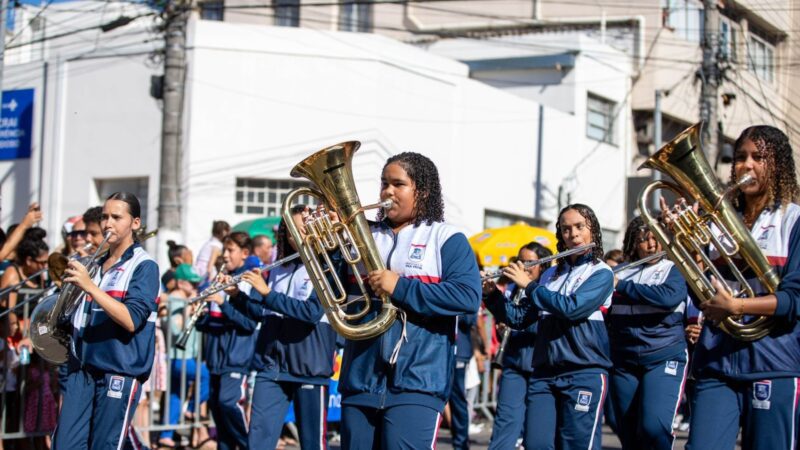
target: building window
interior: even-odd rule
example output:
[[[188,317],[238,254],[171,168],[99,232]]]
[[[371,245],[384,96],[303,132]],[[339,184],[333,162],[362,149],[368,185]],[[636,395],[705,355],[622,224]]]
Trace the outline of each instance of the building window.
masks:
[[[690,42],[700,43],[704,12],[700,3],[692,0],[662,0],[662,21],[664,26],[670,29],[678,36]]]
[[[222,21],[224,17],[224,0],[217,0],[215,1],[207,1],[199,2],[200,11],[200,15],[201,19],[206,20]]]
[[[291,191],[300,187],[306,187],[310,184],[302,181],[288,180],[272,180],[256,178],[236,178],[235,213],[240,214],[253,214],[271,216],[279,216],[281,212],[281,206],[286,197]],[[297,202],[312,206],[317,203],[314,199],[308,196],[300,196]]]
[[[300,0],[274,0],[275,16],[275,25],[282,26],[299,27],[300,23]]]
[[[373,26],[372,22],[373,18],[373,12],[372,3],[368,1],[354,2],[344,1],[340,4],[339,25],[339,30],[343,31],[360,32],[371,32]]]
[[[615,144],[614,135],[614,119],[615,103],[611,101],[589,93],[587,100],[587,137],[610,144]]]
[[[774,82],[774,47],[769,43],[751,33],[747,41],[748,45],[747,53],[748,55],[748,69],[761,79],[770,83]]]
[[[725,17],[720,17],[720,31],[719,54],[719,59],[722,61],[738,61],[737,54],[737,30],[733,22],[729,19]]]

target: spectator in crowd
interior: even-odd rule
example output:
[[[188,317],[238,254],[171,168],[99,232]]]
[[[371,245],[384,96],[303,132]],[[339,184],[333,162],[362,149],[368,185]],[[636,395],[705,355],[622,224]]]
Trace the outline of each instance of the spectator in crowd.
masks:
[[[268,235],[258,235],[252,238],[253,244],[253,252],[261,262],[261,264],[269,264],[274,260],[273,247],[273,242]]]
[[[195,413],[195,402],[191,396],[182,395],[191,391],[193,396],[198,395],[201,404],[207,403],[209,396],[209,372],[205,362],[200,362],[200,388],[194,385],[197,375],[197,357],[202,339],[202,334],[198,331],[191,333],[186,344],[186,350],[181,350],[175,347],[174,343],[183,330],[186,321],[197,305],[187,305],[187,301],[197,295],[197,285],[203,280],[187,262],[178,265],[172,274],[174,278],[173,287],[168,294],[167,301],[169,326],[168,331],[171,335],[170,341],[172,345],[169,356],[170,360],[170,389],[169,406],[165,416],[165,423],[170,425],[178,423],[181,412],[185,408],[191,413]],[[172,430],[166,430],[160,434],[159,446],[173,447],[177,444]],[[197,437],[200,443],[209,438],[205,427],[201,427]],[[188,405],[180,403],[182,397],[188,401]]]
[[[194,265],[195,270],[202,278],[211,279],[216,275],[216,265],[217,258],[221,256],[223,251],[223,242],[230,232],[231,228],[228,222],[219,220],[212,223],[212,235],[210,239],[202,245],[198,253]]]
[[[64,246],[61,251],[66,256],[71,256],[75,254],[82,256],[86,256],[88,253],[86,249],[87,241],[87,234],[85,222],[83,220],[82,216],[74,216],[67,220],[62,227],[62,237],[64,241]]]

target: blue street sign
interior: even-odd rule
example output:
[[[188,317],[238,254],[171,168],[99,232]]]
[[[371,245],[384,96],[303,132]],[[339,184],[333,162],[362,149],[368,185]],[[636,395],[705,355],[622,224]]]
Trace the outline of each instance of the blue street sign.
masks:
[[[18,90],[3,91],[0,112],[0,160],[6,160],[26,158],[30,158],[32,138],[34,97],[34,89],[18,89]]]

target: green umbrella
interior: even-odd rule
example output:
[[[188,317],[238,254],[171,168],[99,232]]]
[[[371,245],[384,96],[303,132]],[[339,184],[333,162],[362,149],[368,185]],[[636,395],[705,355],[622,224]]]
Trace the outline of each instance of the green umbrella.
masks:
[[[280,223],[281,218],[276,216],[269,216],[271,217],[266,217],[249,220],[238,223],[233,227],[233,231],[240,231],[247,232],[251,238],[260,235],[266,235],[275,243],[275,232],[279,223]]]

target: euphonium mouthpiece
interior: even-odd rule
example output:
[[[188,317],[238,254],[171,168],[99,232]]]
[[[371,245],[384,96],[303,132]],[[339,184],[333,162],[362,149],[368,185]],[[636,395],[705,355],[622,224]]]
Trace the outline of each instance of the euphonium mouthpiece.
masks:
[[[734,186],[736,190],[740,189],[745,186],[755,182],[755,178],[751,175],[747,174],[742,177],[742,178],[738,180]]]
[[[390,209],[393,205],[393,201],[389,199],[380,202],[380,207],[384,209]]]

